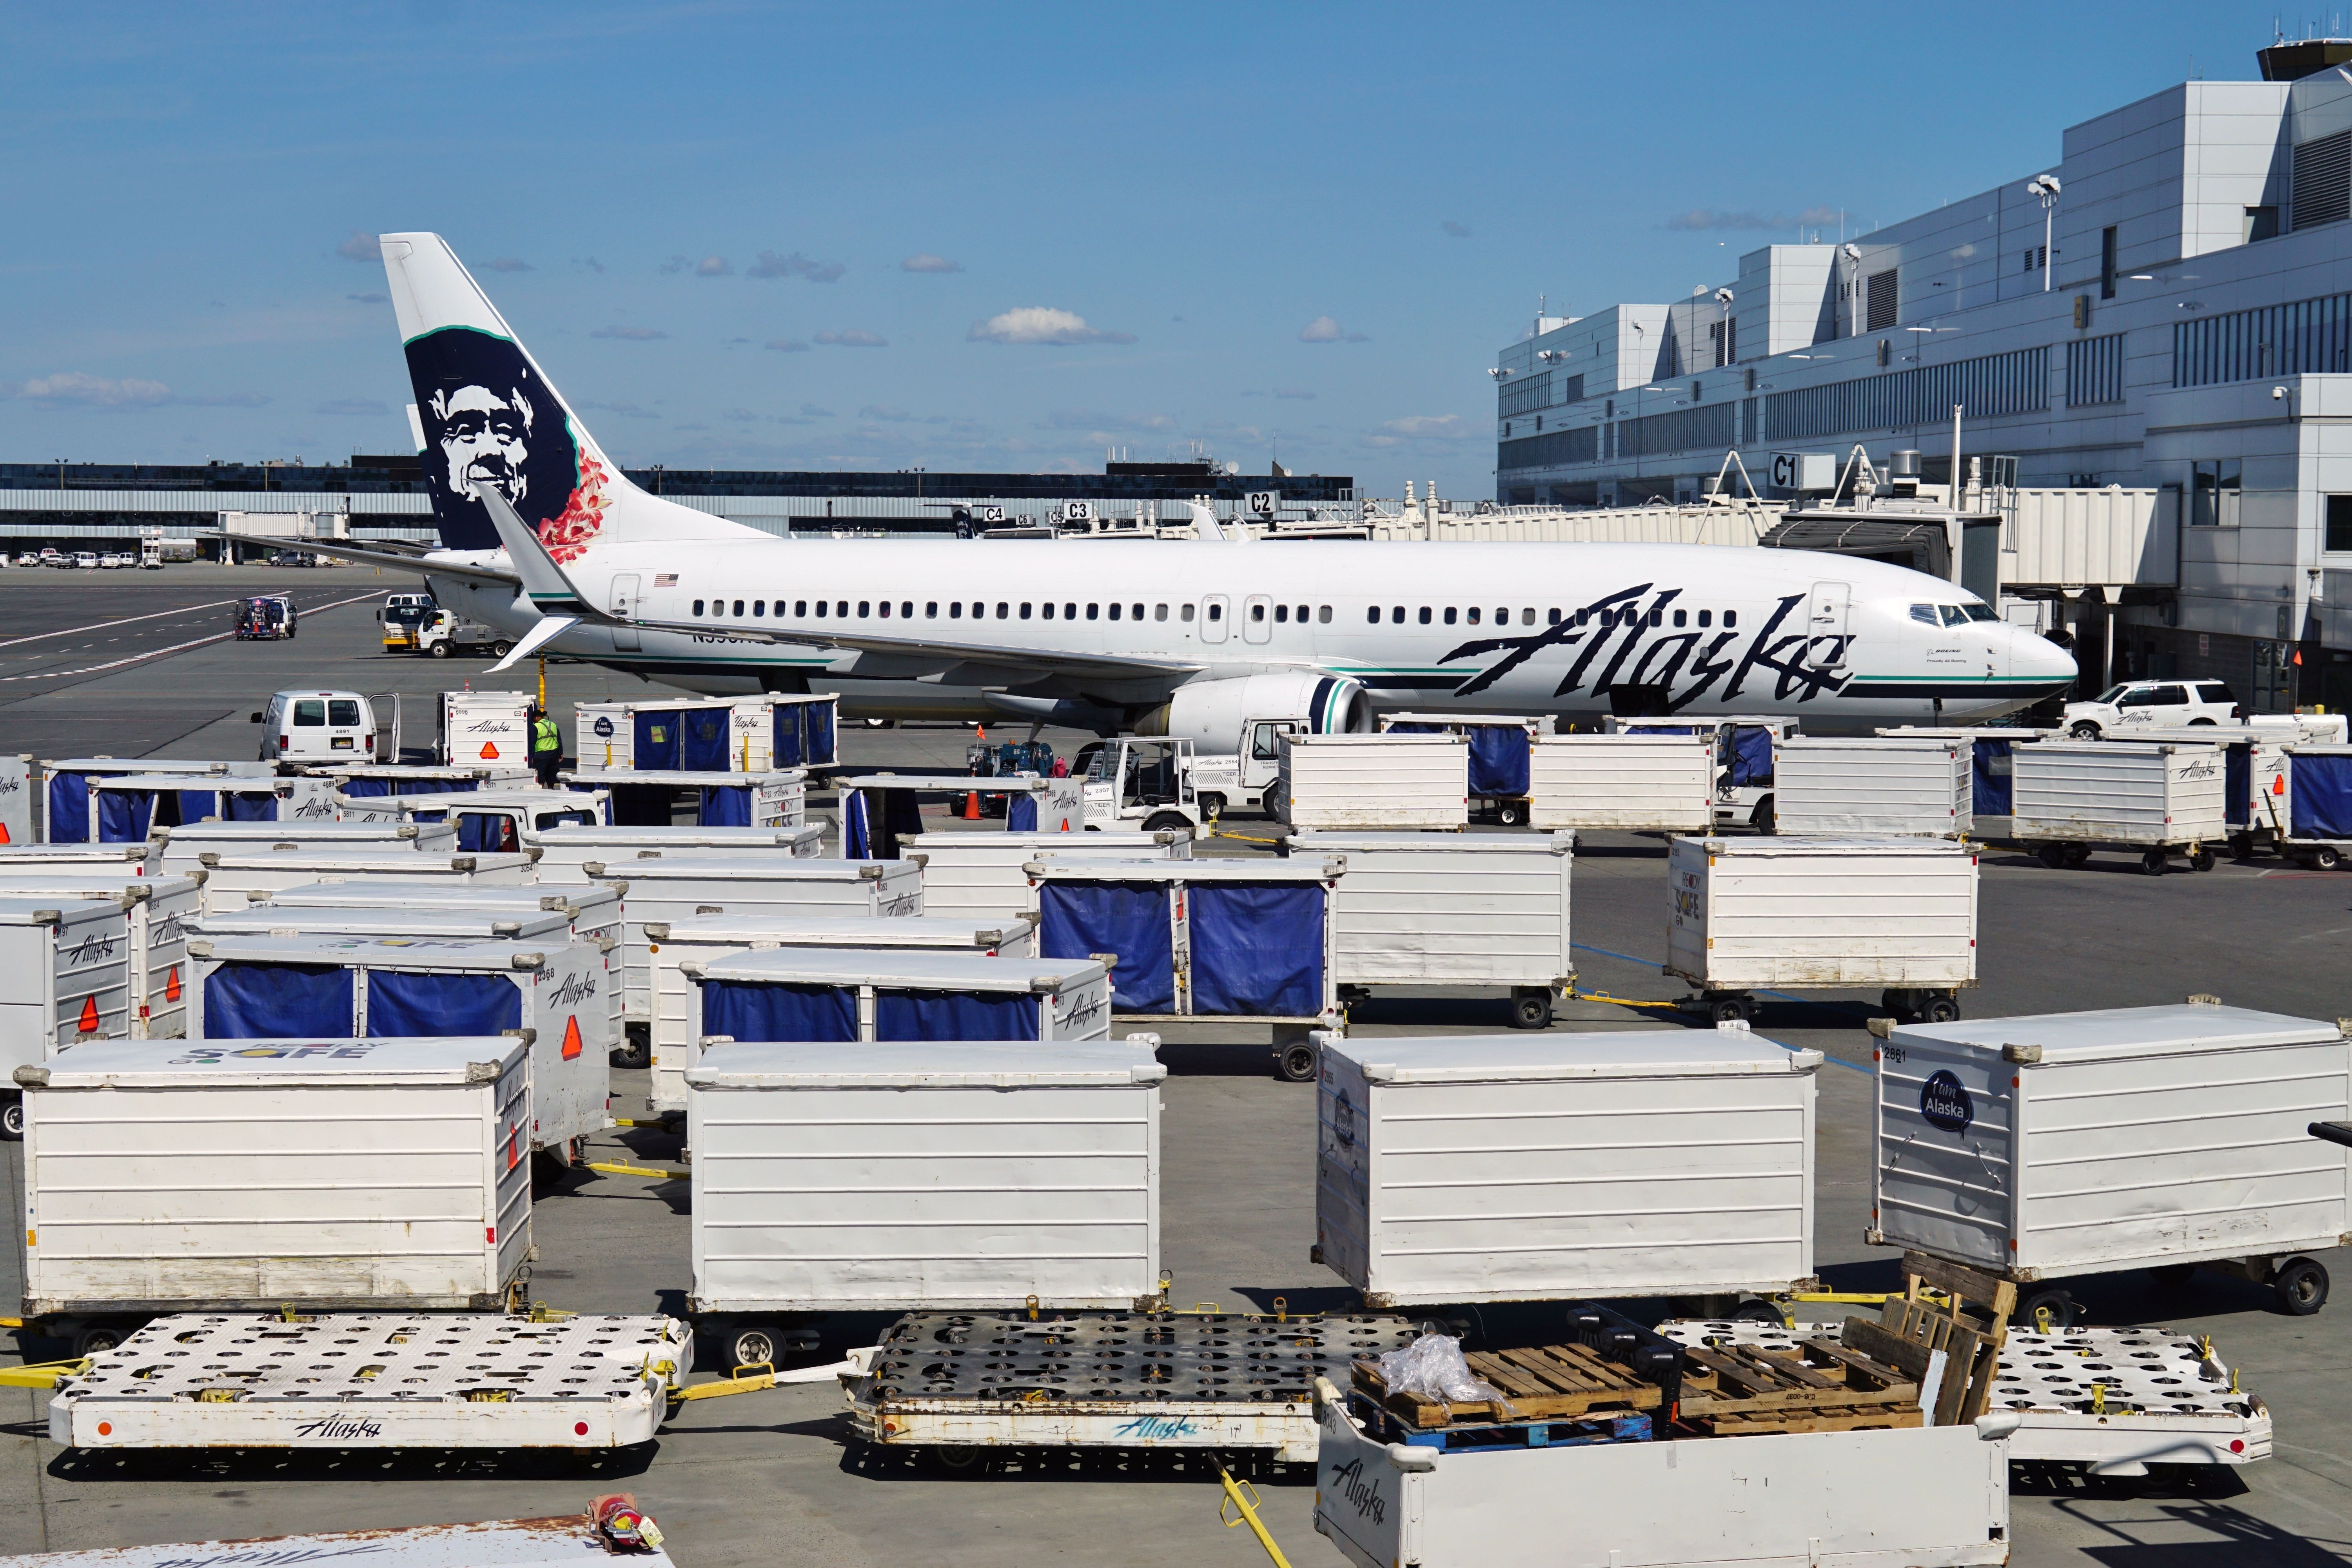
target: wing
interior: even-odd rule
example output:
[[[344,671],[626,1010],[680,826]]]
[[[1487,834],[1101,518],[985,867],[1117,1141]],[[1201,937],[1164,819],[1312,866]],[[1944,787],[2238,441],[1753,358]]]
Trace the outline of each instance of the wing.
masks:
[[[934,636],[907,637],[801,627],[782,632],[763,624],[721,620],[683,622],[614,615],[593,605],[551,557],[537,535],[499,492],[484,485],[475,489],[516,566],[524,590],[543,614],[571,616],[599,624],[705,636],[719,635],[761,643],[914,656],[958,667],[961,683],[1016,683],[1047,674],[1104,680],[1190,675],[1206,667],[1197,662],[941,639]]]
[[[347,542],[312,538],[232,535],[206,530],[197,537],[235,540],[238,542],[319,554],[389,568],[419,575],[446,576],[500,585],[511,592],[520,582],[517,573],[485,563],[438,559],[429,553],[410,553],[415,548],[392,542],[359,547]]]

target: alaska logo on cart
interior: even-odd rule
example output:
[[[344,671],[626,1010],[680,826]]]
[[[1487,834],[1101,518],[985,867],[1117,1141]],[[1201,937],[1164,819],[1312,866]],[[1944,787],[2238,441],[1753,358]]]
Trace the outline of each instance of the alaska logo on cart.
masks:
[[[1106,997],[1098,994],[1074,1005],[1059,1018],[1061,1029],[1068,1037],[1083,1037],[1083,1032],[1091,1028],[1105,1011],[1108,1002]]]
[[[1377,1479],[1367,1481],[1363,1476],[1363,1462],[1360,1458],[1334,1470],[1331,1478],[1336,1489],[1355,1509],[1360,1518],[1368,1518],[1377,1524],[1384,1523],[1386,1505]]]
[[[199,1045],[190,1047],[184,1056],[171,1059],[166,1065],[222,1066],[256,1058],[302,1058],[363,1059],[371,1055],[377,1042],[345,1042],[338,1043],[301,1044],[285,1043],[251,1046],[235,1050]]]
[[[1199,1428],[1191,1418],[1159,1415],[1144,1415],[1130,1420],[1115,1428],[1115,1436],[1146,1441],[1168,1441],[1193,1436]]]
[[[1340,1089],[1335,1096],[1331,1125],[1334,1138],[1340,1147],[1353,1147],[1356,1136],[1356,1111],[1345,1089]]]
[[[593,975],[583,973],[567,975],[550,994],[553,1003],[560,1005],[575,1005],[596,995],[597,986]]]
[[[110,936],[93,933],[83,938],[68,950],[68,967],[77,967],[110,959],[115,955],[115,942]]]
[[[384,1429],[377,1420],[363,1418],[356,1419],[341,1416],[326,1416],[301,1423],[294,1427],[296,1437],[327,1441],[380,1438]]]
[[[151,950],[176,944],[185,940],[186,929],[182,916],[175,912],[152,923],[150,927]]]
[[[331,819],[334,816],[336,808],[331,798],[313,798],[297,806],[292,814],[296,819]]]
[[[1928,1077],[1921,1089],[1920,1102],[1922,1117],[1933,1127],[1954,1133],[1964,1131],[1973,1121],[1974,1112],[1971,1098],[1955,1074],[1948,1069],[1939,1069]]]

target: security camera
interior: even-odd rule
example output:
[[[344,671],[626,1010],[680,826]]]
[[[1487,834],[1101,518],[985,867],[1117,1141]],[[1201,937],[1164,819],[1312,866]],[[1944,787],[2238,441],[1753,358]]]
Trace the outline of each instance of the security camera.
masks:
[[[1505,369],[1498,367],[1489,367],[1486,373],[1492,377],[1499,379],[1508,374]]]
[[[2287,390],[2284,385],[2273,387],[2271,394],[2273,400],[2284,400],[2287,395]]]
[[[1715,293],[1715,299],[1717,303],[1727,307],[1732,304],[1734,300],[1733,291],[1728,288],[1719,288]]]
[[[1861,258],[1861,252],[1857,245],[1851,243],[1847,243],[1843,246],[1843,253],[1849,261],[1858,262]]]

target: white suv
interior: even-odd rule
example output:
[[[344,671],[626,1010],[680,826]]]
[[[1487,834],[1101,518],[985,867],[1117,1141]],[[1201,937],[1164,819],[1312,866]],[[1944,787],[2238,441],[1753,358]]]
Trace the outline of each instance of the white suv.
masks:
[[[2078,739],[2095,739],[2136,728],[2233,723],[2242,719],[2242,710],[2228,687],[2222,682],[2139,680],[2116,685],[2095,700],[2066,703],[2063,721],[2069,733]]]

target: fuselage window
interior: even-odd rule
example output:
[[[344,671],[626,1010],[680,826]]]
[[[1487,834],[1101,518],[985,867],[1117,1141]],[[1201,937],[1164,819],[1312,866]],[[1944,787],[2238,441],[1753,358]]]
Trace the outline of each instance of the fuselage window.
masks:
[[[1466,612],[1467,624],[1475,625],[1480,624],[1481,616],[1481,609],[1477,606],[1470,606]]]
[[[1254,623],[1265,621],[1266,606],[1262,604],[1254,604],[1249,606],[1250,618]]]
[[[1451,605],[1444,608],[1443,616],[1444,624],[1450,625],[1455,624],[1457,616],[1456,609]],[[1426,612],[1424,612],[1424,619],[1426,619]]]
[[[1153,618],[1155,622],[1165,622],[1168,618],[1168,605],[1163,603],[1154,604],[1153,610]]]
[[[912,618],[914,614],[914,606],[911,601],[901,602],[900,612],[901,616],[905,618]]]
[[[1426,626],[1432,622],[1433,615],[1431,607],[1427,606],[1422,606],[1419,611],[1419,623]]]
[[[692,603],[691,613],[698,616],[703,615],[705,611],[705,601],[701,599],[695,599]]]
[[[1681,609],[1675,609],[1673,614],[1673,623],[1677,628],[1685,626],[1687,623],[1687,611]]]
[[[1660,627],[1664,625],[1664,607],[1653,607],[1649,614],[1648,620],[1650,626],[1654,628]]]
[[[1382,616],[1380,606],[1375,605],[1368,608],[1368,624],[1376,626],[1381,623]]]
[[[1138,603],[1131,605],[1131,618],[1137,621],[1140,621],[1144,618],[1145,607],[1142,604]]]
[[[1332,619],[1332,606],[1326,605],[1318,607],[1318,613],[1317,619],[1318,624],[1327,625],[1330,624]]]
[[[1207,619],[1213,622],[1222,621],[1223,605],[1217,604],[1212,604],[1207,606]]]
[[[744,614],[745,606],[744,601],[737,600],[733,602],[733,614],[739,617]]]
[[[1195,608],[1193,605],[1188,602],[1180,605],[1179,610],[1180,618],[1182,622],[1189,623],[1193,620]]]
[[[999,602],[996,606],[996,617],[1001,620],[1010,618],[1010,606],[1009,602]]]
[[[765,600],[753,600],[751,609],[751,613],[754,617],[764,618]]]
[[[1406,617],[1406,609],[1403,605],[1392,606],[1391,616],[1391,624],[1404,624]]]
[[[1097,604],[1090,603],[1087,605],[1086,614],[1086,618],[1090,621],[1097,620],[1099,616],[1099,607]]]
[[[1296,617],[1298,622],[1303,624],[1308,619],[1308,607],[1303,605],[1297,607]]]
[[[1289,617],[1287,605],[1276,606],[1275,618],[1277,624],[1286,624]]]
[[[1965,608],[1956,605],[1944,605],[1939,607],[1943,619],[1943,625],[1947,626],[1958,626],[1967,625],[1969,617]]]
[[[1574,613],[1574,624],[1581,627],[1587,625],[1590,613],[1589,609],[1580,608]]]
[[[1025,620],[1032,619],[1033,606],[1031,602],[1022,602],[1019,606],[1019,618]]]
[[[926,618],[937,618],[939,612],[939,602],[926,602]]]
[[[889,601],[880,601],[878,605],[878,614],[883,618],[889,618],[892,614],[892,606]]]
[[[961,602],[949,602],[949,613],[950,618],[961,618],[962,612],[962,606]]]
[[[1045,602],[1042,607],[1043,618],[1048,620],[1055,619],[1055,605],[1051,602]]]
[[[1118,620],[1121,618],[1121,605],[1115,602],[1108,605],[1108,618],[1112,620]]]
[[[1534,607],[1525,607],[1522,611],[1521,625],[1528,626],[1532,626],[1535,623],[1536,613]],[[1555,612],[1554,619],[1558,618]]]
[[[1727,610],[1723,616],[1722,625],[1727,629],[1737,627],[1737,612],[1732,610]]]
[[[1939,625],[1935,606],[1927,604],[1914,604],[1909,606],[1908,614],[1911,619],[1934,626]]]
[[[838,601],[835,605],[835,613],[838,617],[846,617],[849,613],[849,601]]]
[[[1560,612],[1556,608],[1551,608],[1547,610],[1547,626],[1558,626],[1560,621]]]
[[[795,601],[793,615],[797,617],[806,617],[808,614],[808,603],[804,601]]]

